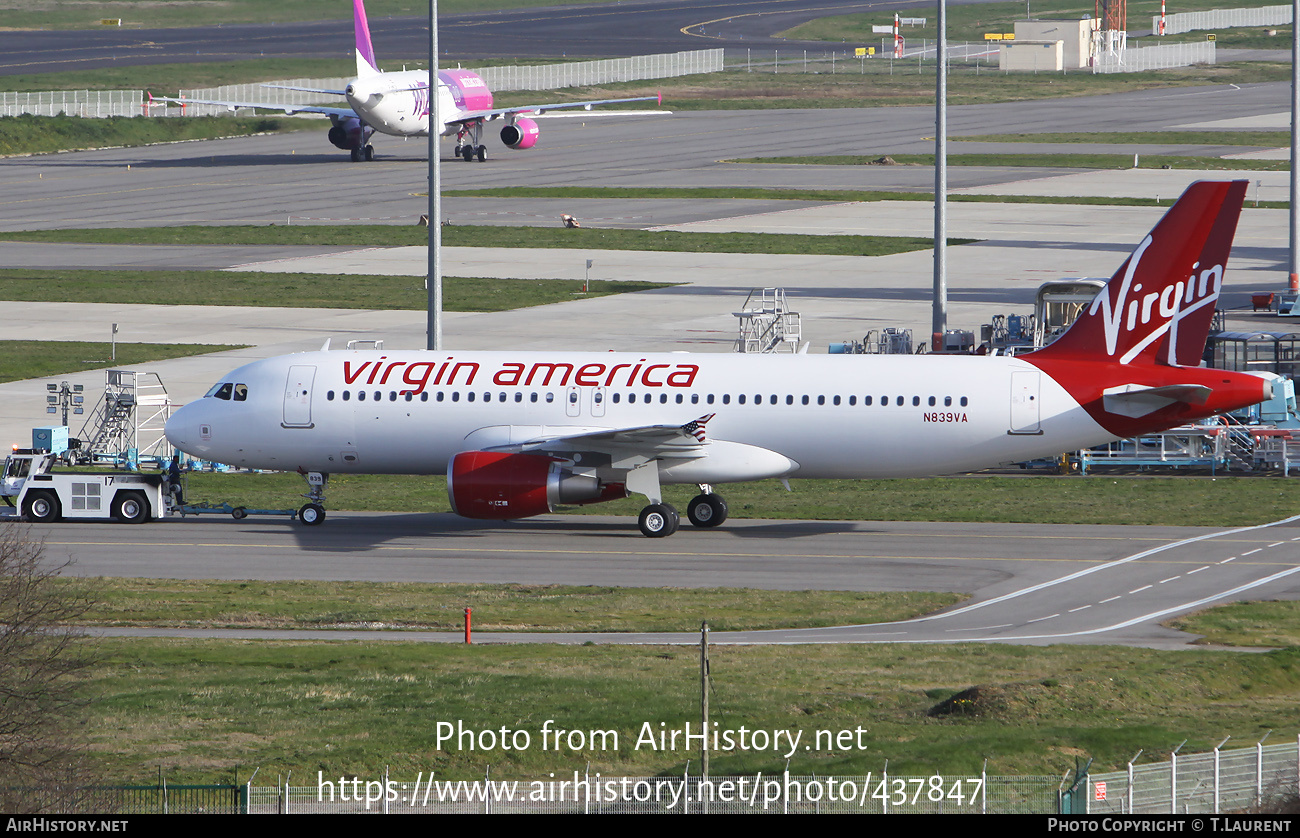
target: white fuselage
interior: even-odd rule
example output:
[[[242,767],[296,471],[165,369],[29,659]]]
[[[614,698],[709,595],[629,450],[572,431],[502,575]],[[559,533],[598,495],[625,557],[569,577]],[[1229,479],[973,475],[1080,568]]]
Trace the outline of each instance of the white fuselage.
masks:
[[[353,79],[346,88],[346,98],[349,104],[368,125],[385,134],[408,137],[428,135],[429,118],[427,70],[382,73]],[[439,83],[439,112],[443,125],[440,135],[447,136],[455,134],[461,127],[458,121],[466,112],[457,106],[449,84]]]
[[[1027,362],[1007,357],[762,355],[367,351],[347,350],[282,356],[240,367],[222,380],[245,399],[212,395],[182,407],[167,424],[167,437],[190,455],[243,467],[334,473],[441,473],[455,454],[605,429],[684,424],[709,413],[707,455],[691,464],[660,462],[663,483],[723,482],[779,476],[850,478],[932,475],[959,472],[1075,450],[1112,439],[1055,380]],[[777,456],[752,456],[754,448]]]

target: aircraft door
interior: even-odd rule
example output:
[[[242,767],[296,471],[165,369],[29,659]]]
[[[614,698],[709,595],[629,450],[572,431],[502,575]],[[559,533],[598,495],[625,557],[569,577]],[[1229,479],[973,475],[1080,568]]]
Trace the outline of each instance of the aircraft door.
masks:
[[[604,387],[596,387],[591,390],[591,415],[595,417],[600,417],[605,415],[605,402],[607,395]]]
[[[581,394],[579,388],[570,386],[565,393],[566,407],[566,415],[572,417],[576,417],[580,415],[581,405]]]
[[[282,426],[288,428],[309,428],[313,426],[312,421],[311,406],[312,390],[316,367],[311,365],[293,365],[288,372],[284,397]]]
[[[1040,372],[1035,371],[1013,371],[1011,377],[1010,410],[1010,423],[1009,434],[1042,434],[1040,423]]]

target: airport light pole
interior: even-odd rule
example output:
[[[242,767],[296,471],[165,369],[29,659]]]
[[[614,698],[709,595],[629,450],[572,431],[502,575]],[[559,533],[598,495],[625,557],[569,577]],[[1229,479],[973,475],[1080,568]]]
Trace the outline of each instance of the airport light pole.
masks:
[[[430,0],[429,7],[430,34],[428,102],[429,118],[428,143],[428,208],[427,337],[426,348],[430,350],[443,349],[442,329],[441,202],[440,144],[441,122],[439,110],[437,0]]]
[[[946,45],[946,0],[938,0],[938,30],[936,72],[936,124],[935,147],[933,299],[932,306],[932,350],[941,350],[946,329],[946,299],[947,289],[946,266],[946,75],[947,66]]]

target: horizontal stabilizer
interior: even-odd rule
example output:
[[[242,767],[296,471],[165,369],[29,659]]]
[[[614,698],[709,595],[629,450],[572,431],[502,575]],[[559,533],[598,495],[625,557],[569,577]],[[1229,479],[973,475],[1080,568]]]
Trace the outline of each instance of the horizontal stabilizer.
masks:
[[[1176,402],[1198,405],[1204,404],[1209,398],[1212,392],[1210,388],[1203,385],[1187,384],[1177,384],[1154,387],[1134,384],[1127,384],[1103,390],[1103,408],[1109,413],[1137,418],[1147,415]]]

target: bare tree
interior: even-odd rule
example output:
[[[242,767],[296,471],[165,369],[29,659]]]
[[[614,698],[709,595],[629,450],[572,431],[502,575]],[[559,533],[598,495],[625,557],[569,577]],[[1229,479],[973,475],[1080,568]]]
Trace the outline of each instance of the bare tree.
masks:
[[[50,567],[43,561],[44,543],[33,539],[27,527],[0,523],[0,812],[75,811],[87,807],[87,777],[83,729],[85,703],[81,696],[82,676],[90,661],[80,633],[68,627],[85,614],[91,602],[83,587],[56,579],[66,565]]]

